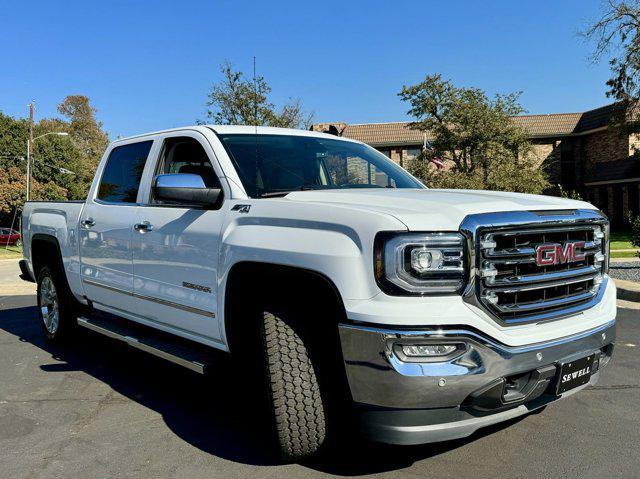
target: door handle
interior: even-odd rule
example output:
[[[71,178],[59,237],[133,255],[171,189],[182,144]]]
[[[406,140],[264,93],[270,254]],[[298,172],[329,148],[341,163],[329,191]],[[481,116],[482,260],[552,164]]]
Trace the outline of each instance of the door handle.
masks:
[[[89,218],[82,220],[80,223],[83,227],[87,229],[92,227],[95,225],[95,221],[93,218],[89,217]]]
[[[151,232],[153,229],[153,225],[148,222],[149,221],[145,221],[141,223],[136,223],[134,226],[135,231],[136,231],[143,234],[144,233]]]

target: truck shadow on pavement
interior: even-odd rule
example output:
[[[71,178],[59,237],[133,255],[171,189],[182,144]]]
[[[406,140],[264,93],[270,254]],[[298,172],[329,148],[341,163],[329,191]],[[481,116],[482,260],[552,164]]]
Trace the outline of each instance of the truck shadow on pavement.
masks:
[[[0,329],[45,352],[60,363],[40,365],[40,370],[54,374],[81,371],[104,383],[123,396],[161,415],[168,428],[181,439],[202,451],[228,460],[246,464],[267,466],[281,464],[271,446],[264,412],[259,399],[246,393],[247,376],[234,372],[226,355],[220,354],[221,369],[205,377],[144,353],[130,349],[118,342],[84,330],[78,332],[77,340],[63,346],[54,345],[46,341],[37,321],[33,297],[20,297],[15,306],[0,310]],[[414,463],[458,448],[480,437],[512,425],[518,419],[480,431],[470,438],[437,444],[407,447],[395,447],[372,443],[351,435],[319,459],[307,462],[302,465],[321,472],[347,476],[378,473],[406,468]],[[47,357],[41,362],[49,362]]]

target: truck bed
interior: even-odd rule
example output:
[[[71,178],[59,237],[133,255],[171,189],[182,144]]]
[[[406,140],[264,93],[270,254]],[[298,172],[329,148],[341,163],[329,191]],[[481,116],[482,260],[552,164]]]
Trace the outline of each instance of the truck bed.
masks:
[[[59,245],[63,263],[71,289],[75,293],[81,291],[79,283],[79,265],[77,235],[78,222],[84,206],[85,201],[29,201],[25,203],[22,220],[23,255],[31,275],[35,278],[33,267],[31,251],[32,240],[40,234],[55,238]]]

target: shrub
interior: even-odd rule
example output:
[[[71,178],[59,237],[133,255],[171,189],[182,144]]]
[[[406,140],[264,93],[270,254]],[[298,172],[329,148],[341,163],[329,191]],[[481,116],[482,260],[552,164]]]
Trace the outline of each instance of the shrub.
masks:
[[[640,216],[636,216],[635,218],[631,219],[630,223],[631,225],[632,235],[631,242],[633,246],[640,248]],[[640,251],[639,254],[640,257]]]

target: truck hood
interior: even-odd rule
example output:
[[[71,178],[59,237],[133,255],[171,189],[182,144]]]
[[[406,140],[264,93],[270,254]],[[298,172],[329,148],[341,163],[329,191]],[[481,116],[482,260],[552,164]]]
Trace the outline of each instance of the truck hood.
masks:
[[[351,208],[362,211],[373,211],[393,216],[406,225],[409,230],[457,230],[465,217],[471,214],[514,211],[536,210],[597,209],[592,205],[586,202],[548,196],[476,190],[404,189],[368,189],[330,190],[318,190],[295,192],[286,195],[286,200],[300,202],[311,202],[336,207]]]

